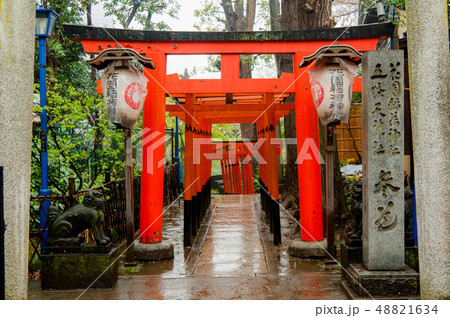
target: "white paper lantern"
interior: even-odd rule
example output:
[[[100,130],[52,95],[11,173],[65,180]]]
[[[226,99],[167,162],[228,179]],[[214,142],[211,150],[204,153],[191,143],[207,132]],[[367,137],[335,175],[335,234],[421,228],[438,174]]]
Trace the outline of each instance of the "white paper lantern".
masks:
[[[137,121],[143,106],[147,93],[147,84],[148,80],[137,68],[125,61],[115,61],[110,64],[102,75],[102,86],[108,121],[120,128],[125,128],[132,129]]]
[[[334,57],[332,58],[325,58],[317,61],[314,71],[309,71],[312,96],[319,117],[323,125],[338,121],[346,123],[348,122],[352,96],[353,83],[356,72],[357,64],[343,59]]]

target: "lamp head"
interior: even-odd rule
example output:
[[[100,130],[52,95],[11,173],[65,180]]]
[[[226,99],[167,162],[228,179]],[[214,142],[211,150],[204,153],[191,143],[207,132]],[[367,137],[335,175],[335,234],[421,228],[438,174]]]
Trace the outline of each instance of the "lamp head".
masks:
[[[377,12],[378,20],[380,21],[384,21],[386,18],[386,14],[384,6],[382,2],[377,2]]]
[[[56,25],[56,21],[57,21],[60,15],[51,9],[45,9],[41,4],[36,10],[36,24],[35,35],[38,37],[46,37],[50,38],[52,35]]]

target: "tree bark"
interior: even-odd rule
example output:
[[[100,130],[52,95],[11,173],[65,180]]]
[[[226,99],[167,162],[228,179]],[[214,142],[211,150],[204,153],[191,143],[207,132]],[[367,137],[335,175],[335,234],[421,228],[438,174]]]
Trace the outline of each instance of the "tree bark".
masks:
[[[128,28],[130,23],[131,23],[137,11],[137,10],[141,4],[141,1],[135,0],[133,3],[133,7],[131,11],[129,16],[123,26],[124,28]]]

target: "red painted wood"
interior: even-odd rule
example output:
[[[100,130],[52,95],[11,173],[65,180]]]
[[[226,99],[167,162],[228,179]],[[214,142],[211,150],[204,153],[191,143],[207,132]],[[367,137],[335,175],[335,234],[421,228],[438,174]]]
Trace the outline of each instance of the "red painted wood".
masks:
[[[206,118],[207,122],[212,124],[225,123],[253,123],[257,121],[259,116],[254,115],[252,116],[237,116],[233,117],[219,116],[215,116],[211,118]],[[276,118],[278,119],[288,113],[280,113],[276,112]],[[184,121],[184,114],[179,114],[179,118]],[[171,116],[174,113],[170,113]]]
[[[279,200],[279,186],[276,149],[276,144],[274,144],[270,141],[275,141],[276,137],[276,133],[275,129],[272,131],[268,131],[267,134],[266,148],[268,153],[267,152],[268,172],[268,181],[269,191],[271,195],[273,200]],[[268,126],[272,125],[276,126],[275,110],[273,108],[269,108],[265,115],[265,120]],[[274,99],[273,94],[267,94],[267,99],[269,105]]]
[[[195,188],[196,193],[197,195],[200,191],[201,193],[202,181],[202,177],[201,164],[194,164],[194,169],[196,172],[196,180],[194,188]],[[202,123],[200,119],[198,117],[194,111],[194,117],[197,121],[198,122],[194,122],[194,127],[195,127],[198,132],[200,128],[201,130],[202,128]],[[198,135],[194,135],[194,138],[199,138],[200,136]],[[201,158],[203,156],[200,156],[200,160]],[[196,155],[195,153],[194,156]]]
[[[192,131],[185,130],[185,165],[184,188],[184,200],[192,200],[192,188],[191,186],[194,180],[193,171],[193,136]],[[186,103],[185,105],[186,109],[192,113],[192,94],[186,94]],[[192,126],[193,125],[193,121],[191,116],[186,116],[185,120],[185,127]]]
[[[251,159],[249,162],[245,164],[247,175],[248,184],[248,188],[249,194],[254,194],[253,183],[253,177],[251,167]]]
[[[246,168],[246,164],[243,162],[244,156],[240,156],[240,162],[242,178],[242,183],[243,193],[245,194],[249,194],[248,183],[248,177]]]
[[[267,164],[262,161],[265,160],[266,156],[266,140],[259,149],[260,156],[263,158],[259,162],[260,179],[265,184],[263,185],[267,185],[266,180],[266,173],[265,175]],[[258,142],[262,139],[266,139],[265,134],[261,132],[264,127],[264,122],[262,117],[260,117],[257,122],[257,129],[260,133],[258,135]],[[261,189],[261,191],[265,191],[263,190]]]
[[[204,113],[215,112],[233,112],[239,116],[244,110],[245,112],[250,111],[256,112],[259,114],[269,108],[268,104],[251,104],[247,103],[243,104],[221,104],[218,103],[214,104],[197,104],[193,106],[193,111],[199,112],[199,116],[205,116]],[[275,103],[269,107],[274,107],[278,111],[289,111],[295,109],[295,103]],[[178,113],[186,113],[184,105],[172,104],[166,104],[166,111]]]
[[[163,202],[164,174],[164,147],[165,125],[165,92],[160,85],[164,85],[166,61],[166,54],[156,54],[152,55],[153,63],[159,66],[154,70],[147,69],[146,76],[149,79],[148,90],[152,93],[148,94],[144,105],[143,124],[143,132],[144,130],[142,154],[143,152],[141,183],[140,232],[140,241],[144,243],[156,243],[162,241],[162,224]]]
[[[239,159],[237,159],[236,166],[237,174],[238,190],[238,194],[243,194],[242,179],[241,168],[240,164]]]
[[[166,88],[169,93],[174,94],[188,93],[207,94],[215,93],[219,94],[232,92],[235,93],[248,93],[248,94],[265,92],[282,93],[291,93],[295,91],[295,87],[292,84],[294,80],[293,74],[283,73],[282,78],[266,79],[248,79],[250,78],[241,79],[179,79],[178,74],[173,74],[167,75],[167,81]]]
[[[225,162],[226,162],[226,166],[228,173],[229,192],[229,194],[235,193],[235,187],[233,179],[233,173],[231,165],[231,161],[230,159],[226,159]]]
[[[118,42],[113,39],[97,40],[99,39],[81,39],[82,44],[86,53],[98,53],[107,48],[115,48],[119,44],[123,47],[133,49],[147,57],[155,53],[164,53],[170,55],[182,55],[187,54],[191,55],[200,54],[235,54],[239,52],[239,54],[292,54],[296,52],[314,52],[320,47],[334,44],[334,39],[326,40],[281,40],[269,41],[267,40],[258,42],[252,41],[150,41],[122,41]],[[344,45],[349,45],[362,52],[375,49],[379,37],[372,37],[369,38],[339,39],[339,44]]]
[[[322,208],[321,181],[320,162],[316,161],[310,148],[306,153],[310,155],[311,159],[298,164],[299,195],[301,234],[302,240],[307,241],[319,241],[323,240],[323,223]],[[296,82],[296,115],[297,153],[299,154],[305,141],[313,141],[317,147],[319,147],[318,130],[318,118],[317,113],[313,104],[308,74],[297,68],[294,68],[295,74],[299,78]],[[294,65],[298,65],[303,57],[299,54],[294,54]]]
[[[357,92],[361,93],[362,91],[362,78],[358,77],[357,77],[355,78],[354,79],[353,88],[353,92]]]
[[[262,103],[256,103],[260,100],[254,99],[255,104],[231,104],[227,105],[228,104],[208,104],[196,105],[194,109],[197,110],[214,110],[217,106],[221,106],[225,105],[224,107],[218,109],[228,110],[228,109],[232,110],[238,107],[241,107],[241,109],[245,109],[250,108],[253,110],[260,110],[263,105]],[[362,92],[362,78],[355,78],[353,86],[353,92]],[[181,111],[184,109],[180,106],[175,104],[166,104],[167,111],[175,111],[179,110]],[[288,109],[294,109],[294,104],[290,103],[285,103],[281,104],[275,104],[278,110],[280,105],[282,109],[290,108]],[[100,78],[96,81],[97,89],[97,94],[103,94],[102,87]],[[174,96],[176,95],[180,95],[180,93],[170,93]],[[289,93],[290,91],[289,89],[284,93]],[[184,101],[184,98],[181,99]],[[249,100],[246,101],[249,102]]]
[[[239,64],[240,57],[239,59],[239,54],[222,54],[221,57],[221,79],[224,80],[234,80],[239,79]]]

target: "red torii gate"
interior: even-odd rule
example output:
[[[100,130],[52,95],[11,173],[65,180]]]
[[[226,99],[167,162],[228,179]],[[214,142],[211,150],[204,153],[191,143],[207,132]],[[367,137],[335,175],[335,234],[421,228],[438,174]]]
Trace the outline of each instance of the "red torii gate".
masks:
[[[208,159],[213,160],[220,160],[223,181],[224,193],[229,194],[254,194],[253,175],[251,163],[251,150],[242,142],[221,142],[219,143],[213,143],[213,154],[208,154]]]
[[[211,128],[214,123],[226,123],[253,122],[257,124],[258,138],[275,139],[275,131],[267,128],[275,125],[277,119],[291,109],[296,109],[296,118],[298,154],[305,140],[312,140],[318,146],[318,119],[313,105],[308,74],[297,67],[304,56],[314,53],[318,48],[336,43],[349,45],[361,52],[375,49],[378,40],[393,34],[394,26],[389,23],[354,27],[317,30],[271,32],[189,32],[152,31],[112,29],[73,25],[64,25],[67,36],[73,40],[82,42],[85,52],[94,54],[108,48],[120,47],[133,49],[151,59],[156,66],[154,70],[146,69],[149,93],[144,106],[143,126],[151,131],[143,136],[143,155],[140,228],[141,242],[146,243],[160,242],[162,238],[163,182],[163,169],[164,149],[158,139],[165,137],[165,110],[184,119],[187,127],[194,127],[191,131],[186,130],[185,177],[185,220],[193,220],[185,228],[185,245],[190,245],[190,234],[195,234],[199,224],[199,219],[209,203],[207,192],[211,171],[211,162],[201,155],[199,164],[193,165],[193,132],[200,132],[207,137],[211,137]],[[315,157],[308,152],[298,166],[301,234],[302,240],[308,241],[323,240],[323,235],[320,163],[306,159]],[[274,79],[245,79],[239,77],[239,54],[292,54],[294,58],[294,72]],[[182,55],[187,54],[221,54],[221,79],[180,79],[177,74],[166,75],[167,55]],[[260,166],[260,178],[263,189],[269,194],[262,202],[264,208],[272,211],[269,215],[274,233],[274,244],[280,243],[279,222],[279,200],[275,145],[265,142],[259,151],[269,164]],[[166,94],[176,98],[182,106],[165,105]],[[288,93],[295,93],[295,104],[280,103]],[[201,145],[200,153],[210,152],[212,145]],[[360,91],[360,82],[356,81],[353,91]],[[191,200],[198,197],[202,200]]]
[[[189,93],[178,97],[178,102],[184,103],[184,107],[179,105],[165,105],[171,116],[178,116],[186,122],[185,143],[185,169],[184,220],[184,245],[190,245],[191,236],[195,236],[200,225],[200,221],[204,214],[205,203],[204,193],[210,194],[208,179],[210,178],[210,161],[214,159],[214,145],[207,141],[200,142],[205,147],[199,146],[199,140],[203,137],[201,133],[206,130],[206,135],[210,137],[212,125],[218,123],[248,123],[257,122],[260,117],[261,123],[268,119],[267,115],[272,114],[277,121],[296,106],[291,103],[274,103],[274,93],[254,95],[243,94],[235,96],[215,94],[213,96],[197,95],[194,99],[194,94]],[[229,171],[230,188],[239,193],[243,192],[240,183],[240,171],[235,158],[231,157],[225,161],[225,166]],[[270,189],[263,185],[262,202],[268,193],[272,195],[272,201],[279,200],[277,169],[276,174],[272,176]],[[264,154],[267,154],[268,165],[275,168],[277,163],[275,148],[267,143],[273,152],[264,147]],[[271,217],[271,211],[279,206],[275,203],[270,207],[263,204],[264,209],[268,215],[268,220],[277,219]],[[208,167],[206,172],[207,180],[195,181],[203,175],[198,169],[199,166]],[[286,98],[289,94],[277,94],[278,99]],[[197,183],[197,188],[192,190],[191,183]],[[218,104],[218,102],[226,102],[228,98],[229,104]],[[205,153],[209,154],[205,165]],[[252,152],[246,144],[247,152]],[[238,104],[231,104],[234,100]],[[271,225],[271,229],[278,228]],[[274,241],[280,241],[280,237]],[[207,148],[208,144],[213,147]],[[271,156],[272,152],[276,156]],[[253,183],[249,186],[253,188]],[[209,202],[208,197],[205,202]]]

